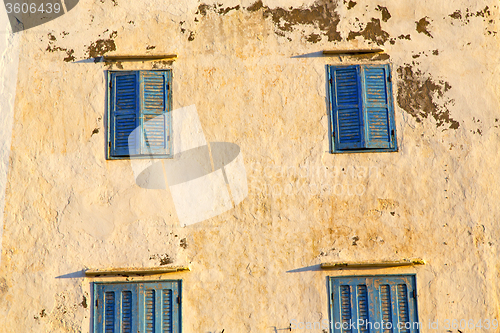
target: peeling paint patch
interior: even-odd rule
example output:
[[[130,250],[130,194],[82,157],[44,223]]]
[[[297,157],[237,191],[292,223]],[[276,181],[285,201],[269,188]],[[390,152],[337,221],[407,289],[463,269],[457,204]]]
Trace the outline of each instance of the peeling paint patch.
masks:
[[[87,299],[84,295],[83,298],[83,299],[81,303],[80,304],[83,308],[87,308],[88,304],[87,303]]]
[[[2,277],[1,279],[0,277],[0,295],[2,295],[6,293],[7,293],[8,289],[9,289],[7,283],[6,279]]]
[[[294,31],[296,25],[311,25],[319,29],[323,35],[327,37],[329,41],[341,41],[340,33],[337,30],[337,25],[341,21],[336,11],[336,4],[323,0],[318,1],[313,5],[309,7],[293,8],[286,9],[280,7],[271,9],[267,6],[264,6],[262,0],[259,0],[244,9],[249,12],[261,12],[264,18],[270,18],[275,26],[275,34],[286,38],[286,33]],[[196,13],[202,16],[206,16],[210,10],[211,11],[220,15],[225,15],[232,10],[241,10],[240,6],[223,8],[218,5],[213,6],[205,4],[200,4]],[[313,34],[306,37],[307,41],[314,43],[320,40],[321,35],[317,34]],[[194,39],[194,35],[192,32],[188,40]],[[196,23],[199,18],[195,18]],[[291,38],[287,37],[290,41]]]
[[[351,1],[348,2],[347,7],[348,10],[354,8],[352,7],[356,6],[357,3],[351,0]]]
[[[53,45],[57,40],[55,36],[53,34],[49,33],[48,34],[48,41],[49,39],[48,45],[46,49],[46,51],[51,52],[61,51],[62,52],[66,52],[67,56],[63,59],[66,62],[70,62],[75,60],[74,54],[74,50],[72,49],[62,48],[58,46]],[[64,39],[64,34],[68,34],[64,32],[63,33],[63,37]]]
[[[285,32],[292,32],[295,25],[312,25],[320,29],[328,39],[328,41],[340,41],[341,37],[337,29],[340,19],[335,10],[337,5],[327,1],[320,1],[308,8],[295,8],[287,10],[288,9],[280,8],[271,9],[268,7],[263,7],[264,9],[263,13],[264,17],[271,17],[276,29],[275,33],[279,35],[283,36]]]
[[[321,36],[317,34],[312,33],[314,34],[309,35],[307,39],[306,40],[311,43],[317,43],[317,42],[321,41]]]
[[[432,38],[434,38],[433,37],[429,31],[428,28],[429,24],[430,26],[430,21],[428,21],[428,17],[423,17],[425,18],[421,18],[419,21],[415,22],[416,24],[416,28],[417,32],[422,33]]]
[[[103,56],[104,54],[108,52],[115,51],[116,49],[116,45],[113,39],[99,39],[91,44],[88,48],[87,50],[88,56],[88,58],[94,58]]]
[[[462,17],[461,12],[462,11],[458,10],[456,11],[452,14],[451,14],[448,16],[454,19],[461,19]]]
[[[166,254],[157,254],[150,256],[149,260],[159,260],[159,265],[161,266],[170,264],[174,262],[174,261],[169,255],[165,253]]]
[[[491,12],[488,6],[487,5],[484,9],[476,12],[472,12],[467,8],[464,14],[461,10],[457,10],[448,16],[455,20],[460,20],[464,26],[465,25],[469,23],[470,23],[470,18],[473,17],[480,17],[487,18],[491,16]]]
[[[351,31],[348,36],[348,40],[352,40],[359,36],[361,36],[368,40],[372,41],[379,45],[383,45],[390,37],[389,33],[381,29],[380,19],[372,18],[371,22],[367,23],[365,28],[362,31],[356,32]]]
[[[382,21],[387,22],[391,17],[391,15],[387,8],[379,5],[378,6],[376,9],[376,10],[381,11],[382,15]]]
[[[398,39],[402,39],[411,40],[411,38],[410,34],[405,35],[401,34],[399,37],[398,35]]]
[[[182,247],[184,249],[188,248],[187,247],[187,242],[186,238],[184,238],[180,240],[180,247]]]
[[[460,124],[450,116],[450,111],[446,108],[447,104],[452,103],[454,100],[447,100],[442,106],[437,103],[436,98],[443,98],[445,93],[452,87],[447,82],[443,81],[434,82],[430,76],[426,76],[418,70],[414,71],[410,65],[398,67],[397,72],[401,81],[398,85],[397,101],[400,107],[415,118],[417,122],[421,122],[425,117],[432,116],[437,122],[437,127],[448,125],[450,129],[458,129]]]

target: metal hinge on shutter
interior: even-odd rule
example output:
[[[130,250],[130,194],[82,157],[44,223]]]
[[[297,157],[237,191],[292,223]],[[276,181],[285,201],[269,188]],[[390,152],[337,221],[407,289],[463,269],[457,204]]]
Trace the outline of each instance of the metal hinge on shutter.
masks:
[[[112,86],[112,81],[110,81],[109,83],[109,87],[111,90]]]
[[[95,302],[95,306],[97,309],[99,305],[98,298]]]
[[[180,296],[177,296],[177,303],[180,304],[181,304],[181,300]]]
[[[333,81],[332,82],[332,78],[331,79],[330,77],[329,82],[331,85]]]
[[[417,290],[413,290],[412,292],[412,296],[415,300],[417,296],[416,291]]]

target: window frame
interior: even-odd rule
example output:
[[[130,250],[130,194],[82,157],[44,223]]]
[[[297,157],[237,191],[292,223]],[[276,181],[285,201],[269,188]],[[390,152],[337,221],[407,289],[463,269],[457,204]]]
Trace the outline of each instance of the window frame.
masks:
[[[145,332],[147,323],[145,311],[147,306],[146,301],[146,290],[155,290],[155,300],[163,302],[165,295],[156,295],[157,291],[169,289],[172,290],[171,297],[171,324],[173,333],[182,333],[182,280],[146,280],[144,281],[115,281],[109,282],[101,281],[92,283],[94,304],[93,305],[93,320],[92,325],[94,333],[102,333],[106,331],[106,323],[105,318],[107,314],[105,294],[112,291],[115,292],[115,298],[117,292],[130,291],[131,295],[131,307],[136,306],[136,309],[131,309],[131,325],[130,329],[135,332]],[[115,332],[122,331],[123,317],[119,315],[121,309],[121,298],[115,301],[112,312],[114,317],[112,326]],[[157,302],[153,305],[155,308],[155,315],[153,320],[159,323],[159,327],[156,327],[156,331],[162,331],[162,311],[164,304],[160,304],[160,309],[157,308]]]
[[[143,159],[173,158],[174,147],[173,149],[172,117],[172,86],[173,76],[172,69],[143,69],[139,70],[110,70],[106,71],[107,82],[106,83],[106,104],[107,108],[106,117],[106,160],[112,160]],[[136,129],[140,127],[141,129],[138,134],[142,137],[137,140],[144,138],[144,113],[144,84],[143,75],[148,72],[163,72],[165,76],[165,99],[166,99],[164,115],[165,115],[166,129],[162,134],[166,136],[165,143],[168,147],[165,154],[152,153],[151,151],[147,151],[136,154],[114,154],[115,147],[114,142],[113,108],[115,95],[113,84],[113,77],[118,74],[133,73],[136,77],[135,87],[136,109],[135,115],[136,117]],[[139,149],[147,149],[146,146]]]
[[[389,63],[363,64],[357,63],[358,64],[327,65],[327,77],[329,116],[329,133],[330,153],[334,154],[345,153],[366,153],[389,152],[398,152],[397,137],[395,119],[395,115],[394,100],[392,88],[393,84],[392,75],[392,65]],[[349,149],[343,149],[338,147],[334,133],[338,136],[338,131],[336,109],[333,104],[337,102],[335,85],[332,83],[335,78],[333,75],[335,69],[344,69],[351,67],[355,67],[357,71],[357,88],[360,90],[357,92],[360,112],[360,132],[365,138],[367,130],[366,126],[367,110],[367,99],[368,101],[364,72],[366,69],[383,68],[385,72],[386,82],[386,103],[388,111],[388,124],[389,128],[387,133],[390,137],[389,143],[390,147],[386,148],[376,148],[364,147]],[[366,145],[364,138],[361,144]]]
[[[328,291],[330,326],[329,328],[331,333],[341,333],[346,332],[340,326],[345,322],[342,318],[342,311],[341,313],[342,301],[338,295],[341,293],[340,286],[349,286],[349,298],[350,296],[349,310],[352,322],[357,323],[360,305],[360,297],[358,287],[355,294],[352,292],[354,288],[362,284],[363,280],[366,287],[366,299],[368,303],[368,321],[372,323],[372,329],[368,332],[375,332],[384,331],[379,327],[377,330],[374,323],[381,323],[383,316],[381,312],[382,304],[381,293],[377,286],[386,285],[390,285],[391,300],[392,324],[396,318],[399,322],[400,317],[399,296],[397,286],[399,286],[404,282],[406,286],[407,294],[407,304],[408,322],[412,323],[411,328],[406,332],[417,333],[422,326],[419,322],[418,309],[417,283],[415,274],[399,274],[397,275],[376,275],[328,276]],[[353,329],[348,332],[355,333],[362,332],[356,324]],[[400,332],[397,326],[392,326],[392,332]],[[337,296],[333,294],[338,290]],[[417,323],[417,329],[413,327]],[[352,311],[354,307],[358,310]],[[397,309],[397,313],[393,312]]]

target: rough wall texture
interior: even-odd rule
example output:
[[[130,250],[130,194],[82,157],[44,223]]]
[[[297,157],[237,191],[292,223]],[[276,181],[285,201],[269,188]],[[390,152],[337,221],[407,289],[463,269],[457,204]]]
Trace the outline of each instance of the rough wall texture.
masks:
[[[447,319],[499,319],[499,244],[500,184],[497,174],[500,164],[498,33],[500,15],[497,1],[292,1],[284,0],[235,2],[82,0],[75,9],[58,19],[22,33],[10,165],[7,185],[0,281],[0,332],[89,332],[91,320],[91,281],[82,275],[83,268],[159,266],[166,263],[191,264],[192,272],[169,274],[160,278],[183,279],[183,332],[271,332],[288,327],[291,320],[310,322],[328,318],[327,275],[417,273],[419,317],[429,333],[428,322]],[[173,68],[174,109],[195,103],[208,141],[237,142],[245,156],[250,194],[236,209],[196,225],[181,228],[168,190],[144,190],[135,184],[129,161],[105,161],[106,105],[105,69]],[[392,62],[399,152],[395,153],[329,154],[326,64]],[[362,271],[320,271],[318,264],[325,261],[386,260],[422,256],[428,263],[422,267]],[[107,65],[95,57],[110,54],[177,53],[176,62],[126,62]],[[318,50],[383,47],[383,55],[323,57]]]

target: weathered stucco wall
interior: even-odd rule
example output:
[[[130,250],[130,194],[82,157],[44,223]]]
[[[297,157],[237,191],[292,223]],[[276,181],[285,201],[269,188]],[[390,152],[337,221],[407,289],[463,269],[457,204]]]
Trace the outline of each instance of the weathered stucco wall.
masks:
[[[183,279],[183,329],[187,332],[269,332],[289,327],[290,321],[310,322],[328,319],[327,275],[417,273],[419,317],[428,333],[428,322],[447,319],[499,319],[499,246],[500,184],[497,175],[500,165],[499,126],[500,68],[498,64],[499,7],[497,1],[271,1],[217,2],[82,0],[77,7],[58,19],[21,33],[10,166],[7,185],[0,280],[0,332],[88,332],[91,321],[91,280],[82,277],[85,268],[158,266],[164,264],[190,264],[193,271],[160,276],[167,279]],[[105,69],[173,68],[173,109],[195,104],[208,141],[234,142],[241,147],[248,177],[249,196],[235,209],[193,226],[180,227],[169,191],[144,189],[136,186],[129,161],[105,160],[106,106]],[[326,64],[392,62],[398,153],[329,154]],[[387,260],[421,256],[428,262],[424,267],[366,270],[322,271],[318,265],[324,261]],[[93,58],[110,54],[177,53],[176,62],[131,62],[108,65]],[[321,56],[319,50],[382,47],[386,53],[372,56]]]

